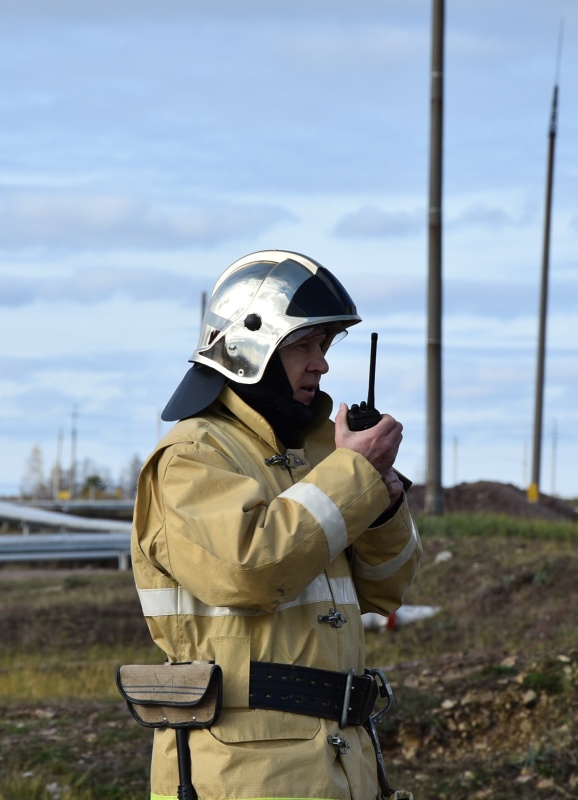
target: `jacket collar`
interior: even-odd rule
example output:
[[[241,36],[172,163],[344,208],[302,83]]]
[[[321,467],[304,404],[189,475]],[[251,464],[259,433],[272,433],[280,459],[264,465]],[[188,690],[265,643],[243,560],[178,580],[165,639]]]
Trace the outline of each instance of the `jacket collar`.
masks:
[[[271,446],[275,451],[280,448],[274,430],[267,420],[245,402],[229,387],[225,386],[219,395],[218,402],[222,403],[230,412]],[[320,392],[320,410],[307,432],[308,436],[315,432],[327,422],[332,411],[333,405],[331,398],[325,392]]]

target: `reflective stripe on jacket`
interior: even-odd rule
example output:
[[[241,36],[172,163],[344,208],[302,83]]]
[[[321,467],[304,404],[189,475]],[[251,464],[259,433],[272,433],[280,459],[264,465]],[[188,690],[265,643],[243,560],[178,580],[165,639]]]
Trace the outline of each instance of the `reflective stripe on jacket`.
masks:
[[[422,547],[405,498],[394,516],[382,525],[370,527],[389,505],[389,496],[379,474],[364,457],[346,448],[335,449],[330,400],[325,396],[325,414],[301,449],[292,449],[288,467],[281,459],[266,462],[281,451],[269,424],[227,387],[204,415],[177,422],[144,465],[139,482],[133,530],[132,559],[137,588],[151,635],[170,661],[213,660],[223,668],[224,708],[216,726],[190,732],[193,783],[201,800],[244,800],[250,798],[321,798],[336,800],[370,800],[378,795],[375,756],[367,733],[360,726],[348,726],[341,733],[350,747],[341,755],[327,740],[340,730],[336,722],[279,711],[248,709],[249,661],[290,663],[342,672],[364,670],[364,637],[360,614],[369,611],[387,614],[398,608],[417,570]],[[155,731],[151,776],[152,798],[177,798],[178,774],[174,730]],[[339,611],[347,621],[339,628],[318,620]]]

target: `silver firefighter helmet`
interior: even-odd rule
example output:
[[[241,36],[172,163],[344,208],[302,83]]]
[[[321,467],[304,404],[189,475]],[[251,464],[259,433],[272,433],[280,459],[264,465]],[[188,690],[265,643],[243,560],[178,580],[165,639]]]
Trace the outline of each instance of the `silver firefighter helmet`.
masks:
[[[234,262],[220,277],[214,286],[202,324],[198,345],[189,360],[194,363],[162,413],[164,421],[182,419],[203,409],[217,396],[226,380],[249,384],[258,383],[274,351],[285,338],[297,331],[319,325],[325,325],[335,333],[361,321],[351,297],[331,272],[309,257],[291,251],[269,250],[250,254]]]

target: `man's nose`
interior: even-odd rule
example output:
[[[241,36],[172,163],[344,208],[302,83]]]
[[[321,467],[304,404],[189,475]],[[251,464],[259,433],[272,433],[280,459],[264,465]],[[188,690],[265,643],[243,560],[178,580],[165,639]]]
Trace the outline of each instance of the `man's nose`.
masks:
[[[308,365],[308,371],[318,372],[324,374],[328,372],[329,366],[324,354],[320,350],[319,354],[316,354],[310,361]]]

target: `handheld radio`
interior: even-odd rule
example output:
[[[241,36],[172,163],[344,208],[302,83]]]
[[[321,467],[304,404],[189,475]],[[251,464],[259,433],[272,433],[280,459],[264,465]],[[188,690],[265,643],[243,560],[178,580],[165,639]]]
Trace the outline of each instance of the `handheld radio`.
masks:
[[[367,401],[363,401],[359,404],[353,404],[347,413],[347,419],[350,430],[355,431],[360,431],[374,426],[381,420],[381,414],[374,406],[376,357],[378,334],[374,332],[371,335],[371,346],[370,359],[369,380]]]
[[[371,343],[369,376],[368,395],[367,401],[362,401],[359,405],[353,404],[347,413],[347,418],[349,429],[353,431],[361,431],[372,427],[380,421],[381,415],[374,405],[375,379],[375,374],[378,333],[371,333]],[[401,481],[405,492],[408,492],[412,485],[412,481],[404,475],[394,468],[395,472]]]

